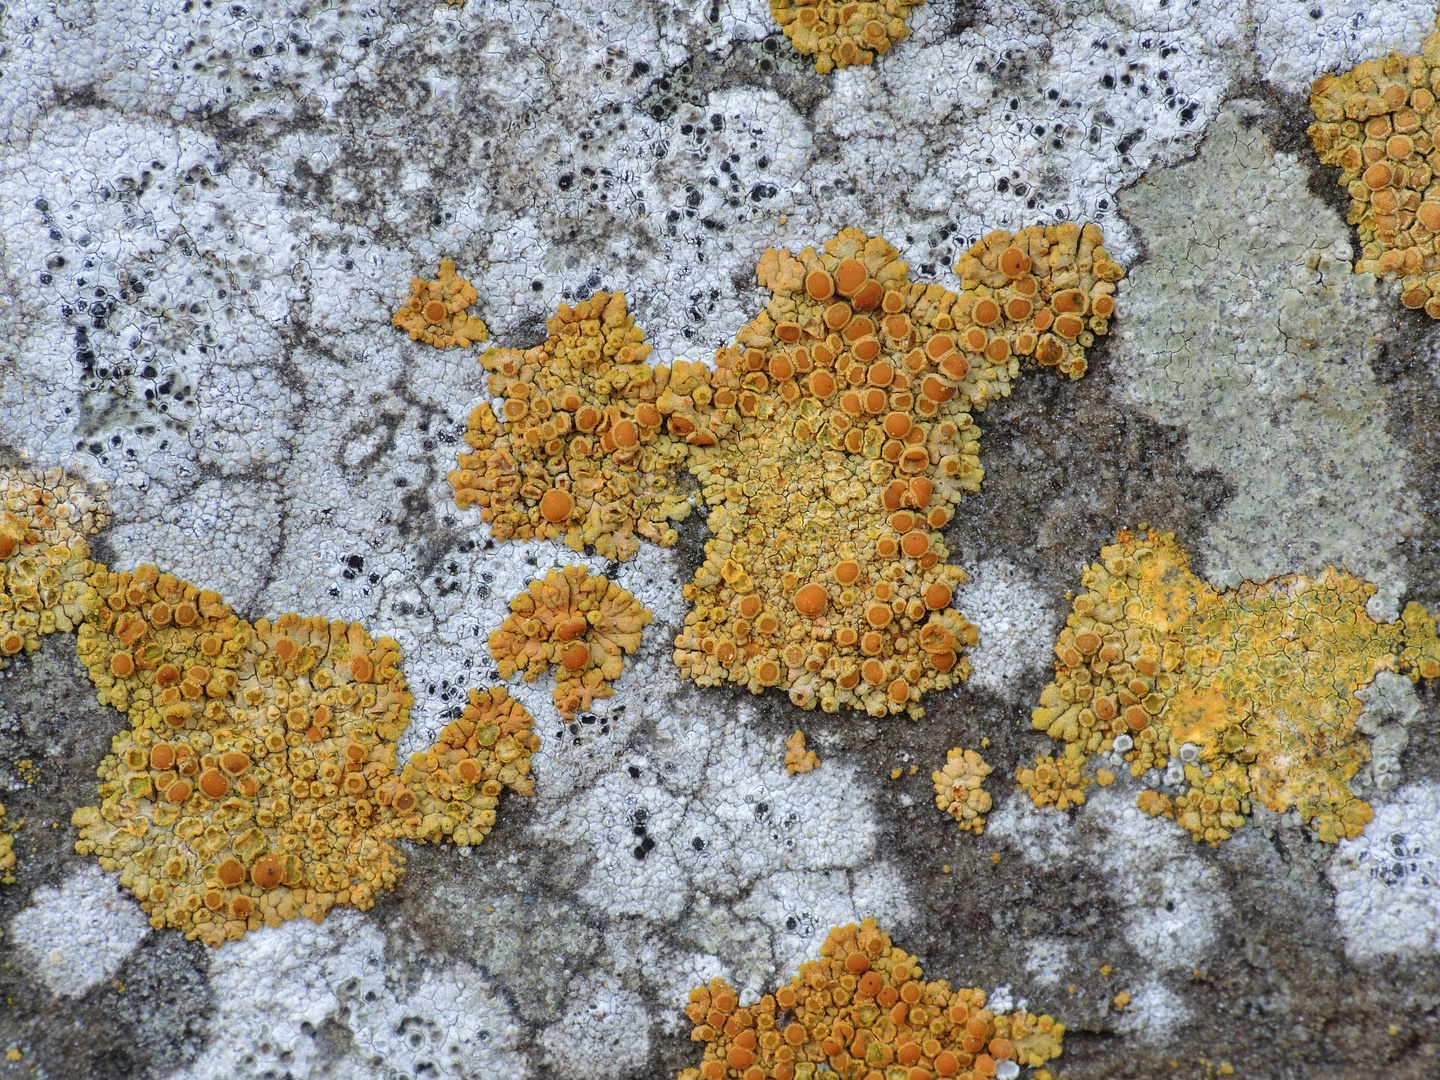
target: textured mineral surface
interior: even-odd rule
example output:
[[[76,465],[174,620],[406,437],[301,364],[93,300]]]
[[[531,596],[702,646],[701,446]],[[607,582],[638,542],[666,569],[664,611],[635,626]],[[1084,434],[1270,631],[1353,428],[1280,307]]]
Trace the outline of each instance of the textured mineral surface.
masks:
[[[0,1077],[222,1080],[479,1076],[537,1080],[1432,1077],[1440,1073],[1440,697],[1405,653],[1411,603],[1440,612],[1440,338],[1426,308],[1434,0],[8,0],[0,12]],[[1187,589],[1222,639],[1256,631],[1285,661],[1222,652],[1220,697],[1190,708],[1187,740],[1139,738],[1176,720],[1173,699],[1131,728],[1116,687],[1076,643],[1055,680],[1086,574],[1117,536],[1156,533],[1189,558]],[[255,913],[284,888],[203,850],[243,829],[212,820],[262,769],[290,785],[288,813],[257,829],[337,876],[338,839],[383,843],[404,875],[323,919]],[[344,796],[353,626],[409,723],[366,744],[407,792],[436,800],[412,827],[376,796],[367,826]],[[1027,354],[1009,241],[1100,232],[1112,278],[1082,312],[1052,306]],[[569,567],[634,601],[629,629],[525,638],[504,678],[490,645],[514,600]],[[159,591],[256,638],[233,669],[196,639],[168,685],[123,641]],[[481,762],[491,726],[530,732],[482,844],[421,843],[440,837],[465,762]],[[956,442],[954,489],[924,429],[928,504],[900,473],[935,400],[985,435]],[[1031,715],[1050,685],[1118,705],[1099,746]],[[330,682],[259,671],[325,637]],[[1291,655],[1310,614],[1341,623],[1344,649]],[[607,672],[567,709],[567,646],[590,644],[587,673]],[[77,850],[92,807],[123,857]],[[1329,704],[1282,717],[1279,677]],[[103,591],[111,627],[79,634]],[[821,403],[810,381],[822,369],[837,383]]]

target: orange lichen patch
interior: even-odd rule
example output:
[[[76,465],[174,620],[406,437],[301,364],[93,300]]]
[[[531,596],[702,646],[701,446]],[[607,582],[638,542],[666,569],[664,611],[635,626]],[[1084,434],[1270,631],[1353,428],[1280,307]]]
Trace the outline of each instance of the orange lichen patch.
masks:
[[[1326,843],[1358,835],[1373,815],[1347,785],[1369,758],[1368,746],[1355,725],[1363,703],[1354,695],[1384,669],[1407,672],[1413,680],[1440,678],[1440,643],[1433,618],[1412,602],[1395,624],[1376,624],[1365,608],[1374,586],[1331,568],[1312,579],[1292,575],[1220,593],[1190,573],[1188,558],[1170,534],[1123,532],[1082,577],[1083,587],[1056,645],[1056,679],[1042,694],[1032,722],[1066,744],[1066,760],[1079,766],[1090,754],[1113,749],[1116,737],[1128,737],[1132,776],[1165,766],[1173,756],[1183,761],[1186,792],[1173,800],[1158,792],[1142,792],[1137,805],[1151,815],[1172,817],[1196,839],[1218,844],[1242,825],[1255,800],[1276,812],[1296,811]]]
[[[1354,270],[1401,282],[1402,304],[1413,309],[1423,308],[1433,318],[1440,318],[1440,253],[1435,240],[1440,231],[1440,182],[1436,181],[1433,130],[1440,115],[1436,109],[1436,94],[1440,89],[1440,33],[1426,40],[1418,57],[1391,52],[1385,59],[1367,61],[1340,76],[1324,75],[1312,87],[1311,104],[1318,121],[1308,129],[1321,161],[1341,169],[1340,182],[1353,199],[1348,221],[1357,226],[1363,248]]]
[[[678,537],[670,522],[685,519],[692,507],[680,480],[689,445],[714,440],[725,433],[712,428],[710,373],[702,366],[677,362],[674,371],[644,363],[650,351],[621,294],[598,292],[573,308],[563,304],[547,325],[550,335],[544,344],[528,350],[487,350],[480,361],[491,374],[489,390],[503,401],[496,407],[484,402],[471,412],[466,438],[470,451],[461,453],[449,478],[459,508],[478,506],[497,540],[562,538],[575,551],[591,545],[605,558],[628,559],[638,550],[639,538],[670,547]]]
[[[1020,767],[1017,771],[1016,780],[1030,795],[1036,806],[1054,806],[1061,811],[1085,802],[1084,790],[1090,783],[1089,778],[1083,775],[1082,768],[1084,761],[1083,755],[1067,746],[1067,753],[1060,759],[1039,755],[1033,768]]]
[[[455,262],[444,258],[440,263],[438,279],[434,281],[411,278],[412,297],[392,316],[392,325],[407,331],[414,340],[422,340],[438,348],[469,345],[473,342],[484,342],[488,336],[487,326],[480,318],[466,315],[466,309],[478,300],[478,292],[469,282],[456,274]]]
[[[13,849],[14,841],[13,833],[9,830],[0,831],[0,883],[7,884],[14,884],[17,880],[13,870],[18,862]],[[5,816],[5,808],[0,805],[0,829],[2,829]]]
[[[45,634],[73,631],[98,600],[86,579],[93,567],[85,537],[98,531],[109,519],[101,499],[79,482],[55,471],[42,474],[21,468],[0,468],[0,667],[5,657],[38,649]]]
[[[887,0],[883,2],[846,2],[842,0],[770,0],[772,14],[799,53],[814,57],[815,71],[821,74],[856,64],[872,64],[876,54],[882,54],[910,32],[904,22],[910,11],[925,0]],[[845,296],[854,294],[863,282],[863,278],[848,291],[842,286],[840,290]]]
[[[1024,362],[1056,366],[1074,378],[1085,371],[1084,350],[1109,324],[1092,311],[1095,298],[1112,296],[1121,269],[1107,258],[1097,227],[1066,225],[990,235],[961,260],[962,292],[909,281],[907,265],[883,239],[847,229],[819,250],[765,252],[756,276],[773,294],[764,312],[738,333],[735,345],[719,351],[709,377],[711,442],[691,447],[689,461],[710,511],[707,558],[684,593],[693,604],[673,655],[683,674],[702,685],[780,686],[803,708],[864,708],[874,715],[920,714],[924,694],[953,685],[970,673],[962,650],[976,641],[976,630],[949,606],[965,572],[947,562],[950,551],[941,533],[964,493],[977,491],[982,477],[973,414],[1009,391]],[[1047,333],[1051,298],[1087,326],[1071,343]],[[1003,314],[1000,302],[1023,292],[1046,319],[1014,322]],[[758,601],[779,623],[774,633],[760,633],[744,606]],[[888,320],[884,334],[875,337],[876,319]]]
[[[89,579],[99,601],[78,630],[78,648],[102,700],[128,714],[131,728],[117,736],[99,771],[101,804],[74,811],[80,854],[94,853],[137,897],[155,927],[174,926],[213,945],[302,914],[319,921],[332,906],[372,907],[377,891],[395,887],[405,862],[392,845],[398,838],[478,844],[491,829],[501,788],[532,794],[528,761],[538,745],[529,714],[502,689],[471,693],[470,704],[433,747],[401,767],[395,752],[413,701],[399,670],[399,648],[389,637],[373,641],[360,625],[294,615],[251,623],[234,615],[219,597],[144,565],[130,574],[96,568]],[[134,659],[131,666],[114,662],[122,653]]]
[[[976,751],[954,748],[948,752],[945,768],[932,774],[936,795],[936,805],[956,819],[964,829],[979,835],[983,833],[985,822],[984,815],[991,809],[992,799],[982,786],[992,769]]]
[[[554,703],[565,718],[572,719],[577,711],[588,710],[595,699],[614,695],[609,683],[623,671],[623,655],[634,653],[652,616],[631,594],[602,576],[589,576],[584,566],[569,566],[560,571],[550,570],[543,581],[535,581],[509,604],[512,613],[489,638],[489,647],[503,678],[512,678],[518,671],[531,683],[551,665],[558,666]]]
[[[919,960],[896,947],[873,919],[832,929],[817,961],[803,962],[788,984],[741,1009],[736,992],[720,978],[690,992],[686,1014],[694,1025],[692,1040],[705,1044],[702,1065],[680,1071],[679,1080],[805,1080],[833,1074],[838,1080],[949,1078],[980,1080],[997,1075],[1000,1061],[1036,1068],[1035,1080],[1052,1080],[1044,1064],[1060,1055],[1066,1027],[1049,1018],[1022,1011],[998,1014],[985,1007],[986,994],[978,988],[952,990],[945,980],[925,981]]]
[[[821,761],[814,752],[806,749],[806,739],[802,730],[797,730],[786,742],[785,766],[790,775],[807,773],[819,767]]]

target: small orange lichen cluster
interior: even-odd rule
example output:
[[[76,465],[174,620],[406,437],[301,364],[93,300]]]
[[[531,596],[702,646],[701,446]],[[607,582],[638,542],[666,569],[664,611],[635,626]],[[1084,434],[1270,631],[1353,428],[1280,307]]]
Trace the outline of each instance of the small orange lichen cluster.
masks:
[[[529,759],[538,745],[528,713],[501,690],[472,695],[464,715],[447,727],[435,747],[401,768],[394,753],[411,705],[394,640],[373,641],[360,625],[292,615],[250,623],[233,614],[219,597],[144,565],[132,573],[110,573],[102,565],[89,576],[99,601],[79,629],[79,651],[103,702],[129,714],[132,728],[118,735],[99,770],[101,805],[75,810],[79,853],[94,853],[136,896],[156,927],[174,926],[213,945],[302,914],[319,921],[331,906],[372,907],[376,892],[396,886],[404,861],[391,844],[400,838],[475,844],[490,831],[502,786],[530,795]]]
[[[392,325],[407,331],[413,340],[421,340],[438,348],[469,345],[473,342],[484,342],[488,336],[487,326],[480,318],[467,315],[466,309],[478,299],[478,292],[467,280],[458,276],[453,260],[445,259],[440,262],[438,279],[432,282],[419,278],[411,278],[412,297],[392,316]]]
[[[799,53],[814,57],[815,71],[821,74],[856,64],[867,65],[909,33],[905,20],[911,10],[925,0],[884,0],[880,2],[852,2],[848,0],[770,0],[772,14]]]
[[[523,352],[490,350],[483,358],[504,417],[485,404],[473,411],[459,469],[449,475],[460,508],[478,504],[498,539],[562,538],[577,550],[590,543],[606,557],[627,558],[639,547],[636,534],[666,546],[677,538],[667,523],[688,515],[691,503],[679,480],[687,467],[700,481],[714,539],[685,596],[694,603],[673,654],[684,675],[705,686],[737,681],[757,693],[777,685],[803,708],[863,708],[877,716],[905,711],[919,717],[922,694],[952,685],[970,671],[961,653],[977,633],[950,605],[964,571],[947,564],[948,548],[940,533],[964,493],[979,490],[978,431],[971,415],[1010,391],[1025,359],[1079,378],[1086,368],[1084,350],[1108,329],[1120,267],[1107,257],[1098,227],[1067,224],[987,235],[960,262],[961,293],[909,281],[907,265],[885,241],[848,228],[819,251],[766,251],[757,268],[758,281],[775,293],[764,311],[716,356],[715,369],[678,360],[672,369],[644,365],[647,349],[621,294],[600,294],[551,320],[546,345]]]
[[[1085,803],[1084,789],[1091,782],[1082,772],[1085,757],[1078,747],[1073,744],[1067,747],[1063,758],[1058,759],[1048,756],[1037,756],[1034,768],[1019,767],[1015,779],[1030,795],[1035,805],[1040,807],[1055,806],[1059,811]]]
[[[797,730],[785,743],[786,750],[785,761],[787,772],[793,775],[807,773],[819,767],[821,761],[814,752],[806,749],[806,738],[802,730]]]
[[[550,336],[543,345],[527,350],[488,350],[480,359],[491,375],[490,391],[504,399],[499,418],[488,402],[471,411],[466,438],[473,453],[462,452],[449,478],[459,508],[477,505],[497,540],[561,538],[577,552],[590,544],[605,558],[628,559],[638,550],[638,536],[668,547],[678,538],[670,522],[685,518],[692,507],[679,483],[689,441],[708,438],[696,409],[709,404],[708,387],[692,399],[676,364],[676,378],[664,367],[653,369],[643,362],[651,351],[620,293],[599,293],[572,308],[565,304],[547,324]]]
[[[0,657],[39,649],[41,637],[57,631],[72,632],[96,600],[86,579],[92,566],[84,537],[101,529],[109,518],[100,500],[81,483],[56,471],[40,474],[21,468],[0,469]]]
[[[17,880],[13,870],[17,864],[17,859],[13,851],[14,837],[11,831],[0,831],[0,883],[7,884],[14,884]],[[4,807],[0,805],[0,828],[2,828],[6,812]]]
[[[1033,714],[1034,726],[1067,743],[1065,775],[1077,774],[1089,754],[1111,750],[1121,736],[1134,777],[1177,757],[1184,763],[1186,793],[1173,800],[1159,792],[1143,792],[1137,805],[1150,814],[1172,816],[1197,839],[1217,844],[1242,825],[1253,799],[1275,812],[1297,811],[1325,843],[1360,834],[1372,810],[1346,786],[1370,755],[1356,724],[1363,703],[1354,695],[1384,669],[1409,672],[1412,679],[1440,677],[1440,643],[1433,618],[1412,602],[1395,624],[1375,623],[1365,608],[1374,586],[1330,568],[1313,580],[1293,575],[1220,593],[1190,573],[1188,559],[1170,534],[1124,532],[1083,575],[1083,587],[1056,645],[1056,675]],[[1042,788],[1037,781],[1031,791],[1042,806]]]
[[[976,751],[954,748],[948,752],[946,766],[932,774],[936,795],[936,806],[950,814],[965,829],[979,835],[984,831],[985,819],[983,815],[990,811],[993,799],[981,786],[993,770]]]
[[[1384,59],[1364,62],[1342,76],[1324,75],[1314,83],[1310,102],[1318,121],[1308,129],[1321,162],[1341,168],[1340,182],[1353,198],[1348,222],[1357,226],[1363,250],[1354,270],[1401,281],[1403,305],[1440,319],[1440,183],[1435,180],[1440,168],[1434,133],[1440,118],[1435,99],[1440,90],[1440,33],[1426,40],[1419,56],[1391,53]]]
[[[858,927],[852,924],[832,930],[818,960],[803,963],[790,984],[742,1009],[735,991],[720,978],[691,992],[686,1014],[695,1025],[691,1039],[706,1044],[702,1066],[680,1072],[679,1080],[814,1080],[833,1075],[839,1080],[931,1080],[935,1077],[980,1080],[997,1075],[1000,1063],[1008,1061],[1037,1068],[1035,1080],[1049,1080],[1051,1074],[1040,1066],[1060,1055],[1065,1028],[1046,1015],[1038,1017],[1023,1011],[998,1015],[985,1008],[985,993],[978,989],[951,990],[946,980],[925,982],[917,959],[892,944],[871,918]]]
[[[634,596],[602,576],[589,576],[584,566],[569,566],[559,571],[552,570],[509,603],[512,614],[489,636],[489,648],[503,679],[522,671],[524,680],[531,683],[551,665],[559,667],[553,701],[565,719],[573,719],[576,712],[589,709],[595,699],[614,695],[608,684],[623,671],[623,655],[634,653],[641,642],[643,628],[649,624],[653,616]]]
[[[1085,369],[1084,348],[1107,329],[1119,267],[1106,256],[1097,227],[1064,225],[988,235],[959,264],[962,293],[908,281],[908,267],[885,241],[848,228],[819,251],[766,251],[757,279],[775,293],[763,313],[738,333],[736,346],[718,352],[716,371],[702,373],[726,436],[692,450],[691,465],[711,509],[707,559],[684,594],[695,604],[676,643],[675,661],[700,686],[738,681],[755,692],[778,685],[801,707],[921,715],[920,696],[953,684],[970,671],[960,649],[976,642],[976,630],[948,605],[965,572],[945,562],[950,551],[940,533],[962,496],[979,488],[978,435],[971,413],[1010,391],[1024,357],[1079,377]]]

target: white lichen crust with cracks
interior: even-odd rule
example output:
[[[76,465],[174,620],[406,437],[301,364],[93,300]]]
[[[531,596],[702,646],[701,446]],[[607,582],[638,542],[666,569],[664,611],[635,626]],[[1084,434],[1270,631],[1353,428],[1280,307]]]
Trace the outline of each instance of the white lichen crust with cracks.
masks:
[[[7,929],[7,940],[14,943],[29,962],[26,969],[57,997],[79,999],[97,985],[113,977],[150,931],[147,921],[131,900],[118,891],[114,877],[91,863],[68,874],[57,886],[43,885],[32,894],[29,904],[12,918]]]
[[[1339,842],[1325,872],[1335,891],[1335,910],[1349,958],[1356,961],[1373,962],[1395,957],[1410,959],[1440,952],[1440,844],[1440,787],[1428,780],[1400,788],[1375,807],[1375,819],[1363,835]]]

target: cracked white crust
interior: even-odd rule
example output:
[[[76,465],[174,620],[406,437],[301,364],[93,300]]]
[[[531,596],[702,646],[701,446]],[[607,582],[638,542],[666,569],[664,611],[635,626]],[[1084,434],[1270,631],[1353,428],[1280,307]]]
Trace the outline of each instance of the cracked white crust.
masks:
[[[1440,927],[1440,786],[1428,781],[1405,786],[1374,807],[1375,817],[1358,839],[1341,841],[1328,863],[1327,875],[1335,890],[1335,908],[1348,956],[1359,961],[1377,961],[1388,957],[1432,954],[1440,950],[1436,927]]]
[[[78,998],[95,985],[113,977],[150,930],[148,919],[130,895],[120,890],[113,876],[90,864],[76,871],[57,886],[43,886],[35,891],[29,904],[10,920],[8,935],[30,962],[29,970],[57,997]]]
[[[253,934],[211,955],[210,976],[219,1009],[212,1028],[216,1037],[195,1064],[175,1074],[176,1080],[216,1080],[261,1077],[281,1071],[297,1080],[358,1080],[379,1075],[485,1076],[501,1080],[524,1080],[531,1071],[517,1049],[521,1034],[504,1001],[478,972],[465,963],[437,964],[406,975],[387,964],[386,939],[379,928],[353,911],[332,914],[321,927],[300,919],[265,934]]]

